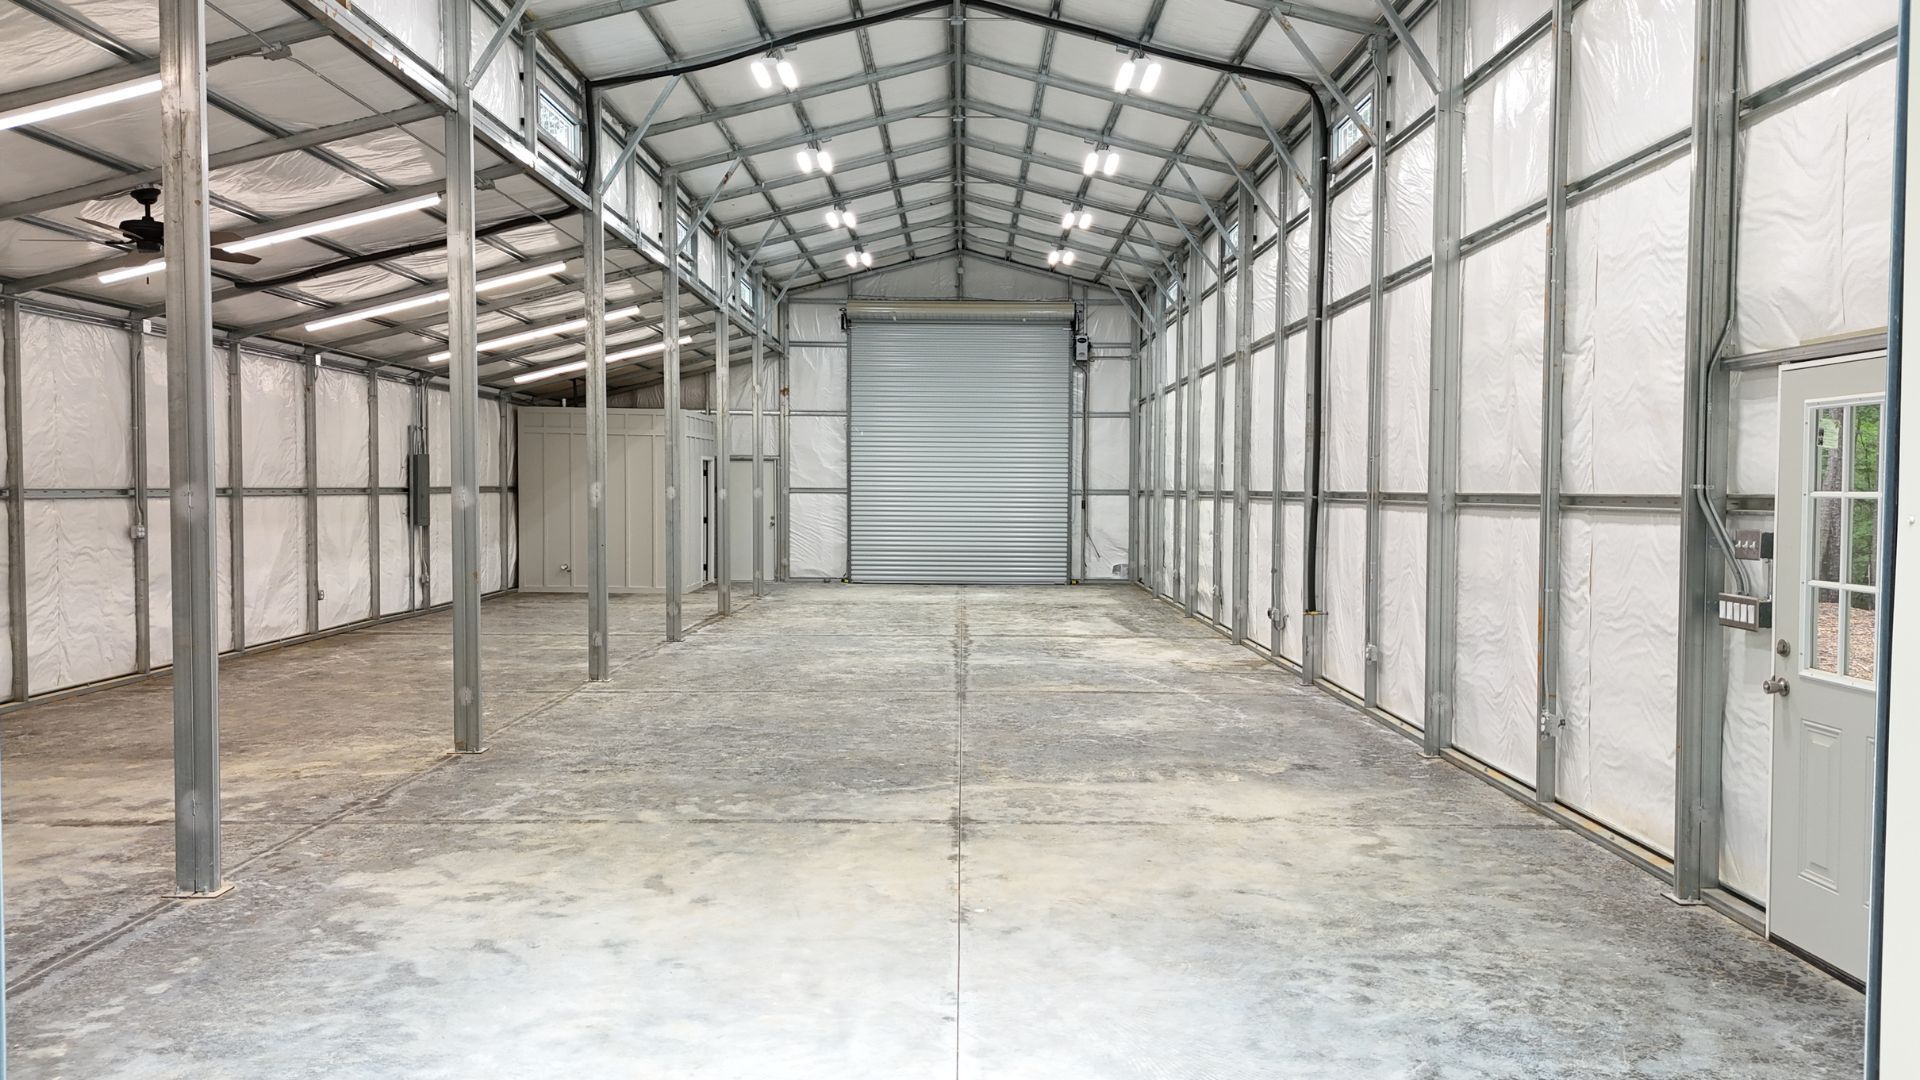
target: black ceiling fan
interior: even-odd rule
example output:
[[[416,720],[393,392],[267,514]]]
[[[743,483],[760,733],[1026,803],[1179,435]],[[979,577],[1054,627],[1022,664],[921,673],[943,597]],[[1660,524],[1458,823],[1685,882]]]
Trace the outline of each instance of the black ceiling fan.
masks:
[[[106,270],[141,265],[161,256],[164,250],[165,223],[152,215],[161,194],[160,188],[148,185],[133,189],[128,195],[143,207],[142,217],[123,220],[116,225],[83,216],[78,219],[88,225],[119,236],[114,239],[91,237],[66,241],[92,243],[115,248],[129,254],[102,268]],[[237,233],[221,230],[210,233],[210,255],[214,260],[239,264],[254,264],[261,261],[259,256],[247,253],[225,251],[221,245],[237,242],[243,238]]]

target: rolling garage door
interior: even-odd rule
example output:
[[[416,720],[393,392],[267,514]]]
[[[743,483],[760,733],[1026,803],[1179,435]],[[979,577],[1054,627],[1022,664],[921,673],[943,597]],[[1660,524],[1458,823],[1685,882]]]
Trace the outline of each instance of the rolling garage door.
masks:
[[[877,312],[850,305],[850,568],[856,582],[979,583],[1063,583],[1068,577],[1071,305],[957,305],[875,305]]]

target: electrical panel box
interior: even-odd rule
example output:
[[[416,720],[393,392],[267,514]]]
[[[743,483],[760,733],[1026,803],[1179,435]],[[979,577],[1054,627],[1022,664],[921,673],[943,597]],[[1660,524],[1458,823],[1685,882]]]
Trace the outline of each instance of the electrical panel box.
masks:
[[[409,523],[416,528],[426,527],[429,523],[431,500],[431,476],[429,455],[424,452],[410,453],[407,459],[407,512]]]
[[[1091,343],[1088,335],[1082,333],[1074,335],[1074,353],[1073,360],[1075,364],[1084,366],[1091,362]]]

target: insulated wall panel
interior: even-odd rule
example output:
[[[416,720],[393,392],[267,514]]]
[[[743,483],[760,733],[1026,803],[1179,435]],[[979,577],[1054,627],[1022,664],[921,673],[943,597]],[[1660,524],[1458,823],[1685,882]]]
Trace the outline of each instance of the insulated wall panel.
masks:
[[[1326,612],[1324,674],[1332,682],[1359,697],[1365,693],[1366,599],[1365,579],[1366,509],[1362,504],[1338,503],[1328,506],[1323,544],[1323,596],[1320,604]]]
[[[1301,614],[1303,605],[1301,553],[1303,549],[1304,511],[1301,502],[1284,502],[1281,509],[1282,558],[1278,578],[1280,585],[1280,610],[1283,620],[1279,655],[1297,663],[1301,657]]]
[[[1460,490],[1470,492],[1537,492],[1539,475],[1541,356],[1544,326],[1544,226],[1532,226],[1464,258],[1462,268],[1464,331],[1461,363]]]
[[[1433,234],[1432,223],[1436,135],[1430,126],[1409,139],[1390,154],[1387,169],[1388,187],[1384,231],[1386,271],[1391,275],[1431,255]]]
[[[50,499],[27,501],[24,515],[29,686],[36,694],[133,672],[136,634],[130,505],[123,499]]]
[[[1563,482],[1567,491],[1630,494],[1669,493],[1680,489],[1685,363],[1685,314],[1690,162],[1684,159],[1575,206],[1569,213],[1568,292],[1564,378]]]
[[[1423,492],[1427,486],[1431,359],[1430,353],[1432,280],[1424,275],[1387,292],[1384,297],[1382,400],[1382,486],[1388,492]]]
[[[1721,848],[1721,878],[1728,887],[1764,905],[1768,898],[1768,886],[1773,738],[1776,699],[1760,690],[1761,683],[1772,675],[1772,634],[1728,630],[1724,632],[1727,682],[1722,749]],[[1770,528],[1772,518],[1749,516],[1730,519],[1730,529]]]
[[[1277,271],[1280,248],[1276,245],[1270,247],[1256,258],[1253,274],[1253,321],[1251,325],[1252,340],[1259,340],[1273,334],[1277,315],[1276,292],[1278,285]]]
[[[1364,491],[1367,485],[1368,447],[1370,305],[1361,304],[1332,318],[1327,339],[1328,359],[1326,374],[1326,460],[1325,483],[1328,490],[1345,492]]]
[[[1561,801],[1663,853],[1672,854],[1677,696],[1677,606],[1680,555],[1679,522],[1676,515],[1569,511],[1562,520],[1561,579],[1562,625],[1561,705],[1567,721],[1560,742],[1558,795]]]
[[[144,341],[144,432],[147,450],[147,488],[165,488],[170,483],[170,428],[167,391],[168,379],[166,338],[147,334]],[[215,375],[211,382],[213,425],[211,434],[215,487],[229,486],[230,442],[227,434],[229,419],[229,381],[226,375],[227,358],[224,351],[215,349]]]
[[[157,497],[148,499],[150,662],[156,668],[171,664],[173,653],[172,624],[170,499]],[[232,590],[231,498],[221,497],[214,516],[217,530],[215,558],[216,584],[216,611],[219,646],[223,652],[234,648]]]
[[[365,376],[323,369],[316,373],[314,386],[317,483],[323,487],[355,487],[367,484],[369,455],[367,385]]]
[[[1530,45],[1467,96],[1464,131],[1462,227],[1467,234],[1477,231],[1546,196],[1550,120],[1551,58],[1549,43],[1543,40]]]
[[[1211,619],[1216,617],[1215,597],[1213,593],[1214,569],[1216,565],[1216,540],[1214,508],[1214,499],[1204,498],[1197,501],[1198,551],[1195,609],[1198,614]]]
[[[788,364],[790,391],[790,408],[797,411],[843,412],[846,408],[846,350],[842,347],[830,348],[797,346],[792,349]]]
[[[1196,428],[1198,433],[1199,443],[1194,461],[1198,469],[1198,487],[1202,490],[1212,490],[1215,463],[1218,459],[1216,437],[1219,427],[1215,404],[1218,392],[1216,374],[1209,372],[1200,376],[1198,383],[1198,415]],[[1183,454],[1186,448],[1184,444],[1181,449]]]
[[[1777,367],[1730,372],[1731,424],[1729,458],[1729,491],[1738,494],[1774,494],[1776,485],[1778,437],[1778,396],[1779,374]]]
[[[1737,266],[1736,353],[1794,346],[1815,339],[1877,329],[1886,326],[1893,144],[1897,126],[1894,114],[1894,65],[1886,62],[1754,123],[1747,130],[1742,161]]]
[[[1274,443],[1276,427],[1275,349],[1269,347],[1253,352],[1251,366],[1251,431],[1249,440],[1250,466],[1250,488],[1255,491],[1272,491],[1274,486]]]
[[[795,493],[790,496],[790,576],[795,579],[842,579],[847,573],[846,495]]]
[[[1380,516],[1379,647],[1378,706],[1417,726],[1425,726],[1426,570],[1426,512],[1420,507],[1391,506],[1383,508]]]
[[[1575,11],[1572,24],[1573,42],[1570,159],[1572,177],[1578,179],[1619,161],[1689,125],[1694,62],[1694,0],[1590,0]]]
[[[304,411],[304,372],[302,366],[275,358],[242,352],[240,357],[241,417],[244,454],[240,477],[246,488],[289,488],[305,486]],[[258,641],[249,631],[249,644]]]
[[[451,459],[450,400],[448,391],[429,387],[425,392],[426,415],[431,482],[435,487],[449,487],[451,483]],[[449,520],[435,508],[433,520],[438,528],[444,531],[443,523]]]
[[[450,602],[452,597],[452,579],[451,556],[452,541],[450,520],[451,508],[450,494],[434,494],[430,500],[430,556],[429,569],[431,593],[431,604],[436,605]]]
[[[1282,486],[1289,491],[1301,491],[1305,486],[1305,404],[1307,359],[1305,353],[1305,336],[1303,332],[1286,339],[1282,367],[1284,382],[1285,408],[1282,421]]]
[[[408,429],[414,422],[414,387],[388,380],[380,380],[378,387],[380,485],[389,487],[402,486],[406,481],[406,458],[409,450]]]
[[[244,500],[245,641],[250,647],[306,633],[306,574],[307,544],[304,500],[299,497],[247,496]]]
[[[1457,617],[1455,631],[1455,695],[1454,744],[1469,754],[1529,785],[1535,774],[1534,714],[1536,694],[1534,629],[1538,620],[1538,576],[1532,552],[1538,549],[1535,513],[1475,507],[1463,509],[1458,518]]]
[[[1370,171],[1334,194],[1329,222],[1328,272],[1330,298],[1342,298],[1366,286],[1371,276],[1371,253],[1373,175]]]
[[[1550,0],[1469,0],[1466,41],[1468,70],[1472,71],[1488,63],[1504,48],[1519,37],[1549,12]]]
[[[1745,33],[1745,78],[1748,91],[1758,90],[1806,70],[1848,48],[1893,28],[1898,20],[1898,0],[1847,0],[1843,3],[1810,4],[1805,0],[1745,0],[1742,22]]]
[[[1084,543],[1083,580],[1127,580],[1129,575],[1129,521],[1127,496],[1091,496],[1088,500],[1086,532]]]
[[[1094,491],[1126,490],[1129,486],[1129,451],[1130,421],[1124,418],[1095,416],[1087,420],[1091,435],[1090,489]],[[1075,418],[1070,482],[1074,491],[1080,491],[1082,482],[1080,435],[1080,420]]]
[[[381,523],[380,536],[380,615],[388,615],[406,611],[409,607],[414,574],[409,544],[409,530],[406,514],[406,497],[402,495],[381,495],[380,500]]]
[[[12,631],[10,582],[12,570],[9,559],[0,559],[0,701],[11,700],[15,692],[12,656],[13,631]],[[11,505],[0,499],[0,535],[7,535]]]
[[[129,486],[131,445],[131,380],[128,334],[116,328],[25,312],[19,315],[23,460],[23,475],[26,488],[112,488]]]
[[[1256,499],[1250,506],[1248,538],[1249,548],[1249,577],[1246,596],[1248,615],[1247,631],[1250,638],[1271,651],[1272,645],[1272,625],[1267,611],[1276,605],[1273,552],[1274,502]]]
[[[490,593],[501,589],[501,545],[503,541],[501,504],[498,498],[486,497],[481,500],[479,517],[480,521],[480,564],[481,592]]]
[[[791,419],[792,461],[790,468],[790,484],[796,488],[825,488],[844,489],[847,484],[847,421],[845,417],[796,416]]]
[[[368,501],[364,496],[321,496],[317,502],[317,543],[320,595],[318,603],[320,628],[325,629],[368,618],[371,614],[371,576],[369,564]]]

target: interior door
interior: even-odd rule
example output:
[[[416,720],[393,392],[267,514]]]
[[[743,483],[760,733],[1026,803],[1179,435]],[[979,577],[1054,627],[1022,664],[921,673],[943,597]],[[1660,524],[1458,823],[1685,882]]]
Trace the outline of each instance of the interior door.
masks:
[[[763,512],[757,523],[754,519],[752,498],[753,472],[751,461],[731,461],[729,475],[731,550],[730,560],[731,570],[736,581],[750,582],[752,578],[754,529],[758,527],[762,532],[763,578],[768,581],[774,580],[777,542],[776,461],[763,459],[762,467]]]
[[[1773,936],[1858,979],[1866,973],[1868,884],[1875,718],[1874,679],[1884,357],[1817,362],[1786,368],[1781,374],[1775,594],[1775,720],[1770,859],[1769,931]]]

